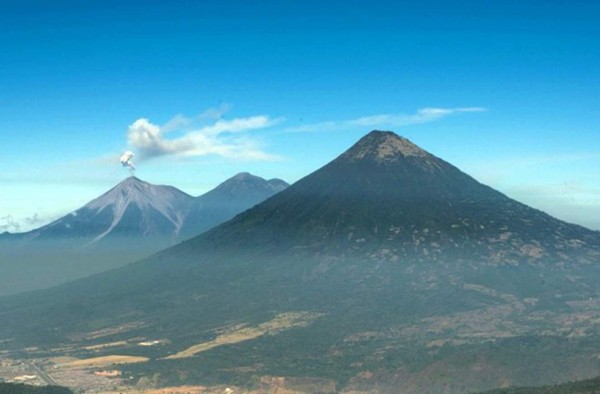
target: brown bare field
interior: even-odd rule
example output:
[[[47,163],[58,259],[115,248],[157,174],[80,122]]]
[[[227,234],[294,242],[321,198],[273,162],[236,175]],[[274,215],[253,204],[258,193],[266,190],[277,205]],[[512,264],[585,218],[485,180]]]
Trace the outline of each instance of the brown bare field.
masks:
[[[203,386],[182,386],[178,387],[169,387],[149,390],[144,393],[147,394],[188,394],[186,393],[193,394],[201,394],[206,392],[207,388]]]
[[[112,335],[126,332],[135,329],[140,328],[145,326],[145,323],[137,321],[126,323],[117,326],[104,328],[102,329],[90,332],[85,332],[71,335],[69,339],[76,341],[88,340],[92,340]]]
[[[112,342],[94,345],[88,346],[83,347],[83,349],[88,350],[94,350],[111,347],[125,346],[128,344],[127,341],[115,341],[117,342]]]
[[[226,387],[219,386],[215,387],[195,386],[178,386],[176,387],[169,387],[149,389],[122,388],[117,391],[111,391],[101,392],[97,394],[222,394],[226,393],[237,394],[253,394],[257,392],[244,390],[235,387],[226,392]]]
[[[75,357],[64,356],[60,356],[58,357],[54,357],[47,359],[54,364],[59,365],[64,364],[70,362],[79,360],[79,359]]]
[[[119,355],[110,355],[106,356],[84,359],[80,359],[72,361],[62,364],[62,367],[73,368],[101,367],[109,366],[115,364],[123,364],[136,363],[147,362],[149,359],[146,357],[142,357]]]
[[[191,357],[197,354],[219,346],[237,343],[253,339],[265,335],[273,335],[281,331],[292,328],[301,327],[305,327],[321,316],[320,314],[307,312],[286,312],[278,315],[272,320],[253,327],[237,326],[229,332],[225,332],[219,335],[213,340],[195,345],[188,348],[175,354],[165,357],[167,359],[177,359]]]

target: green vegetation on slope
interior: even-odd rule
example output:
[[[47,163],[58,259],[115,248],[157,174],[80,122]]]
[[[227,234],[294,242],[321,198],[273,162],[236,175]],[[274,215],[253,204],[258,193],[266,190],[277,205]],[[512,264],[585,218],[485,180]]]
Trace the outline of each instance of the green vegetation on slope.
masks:
[[[0,383],[0,394],[74,394],[71,390],[67,388],[58,386],[33,386],[24,384],[6,383]]]
[[[537,387],[529,387],[513,388],[499,389],[488,391],[481,394],[600,394],[600,377],[567,383],[558,385]]]

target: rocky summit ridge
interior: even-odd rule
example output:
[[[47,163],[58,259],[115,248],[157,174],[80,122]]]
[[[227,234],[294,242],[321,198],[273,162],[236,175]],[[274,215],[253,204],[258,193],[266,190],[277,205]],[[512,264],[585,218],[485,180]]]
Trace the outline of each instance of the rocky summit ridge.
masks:
[[[401,157],[433,157],[428,152],[422,149],[407,139],[399,136],[391,131],[380,131],[374,130],[361,139],[350,149],[345,152],[341,157],[342,160],[353,161],[359,161],[365,159],[372,159],[378,161],[384,161],[389,160],[393,161],[397,160]]]

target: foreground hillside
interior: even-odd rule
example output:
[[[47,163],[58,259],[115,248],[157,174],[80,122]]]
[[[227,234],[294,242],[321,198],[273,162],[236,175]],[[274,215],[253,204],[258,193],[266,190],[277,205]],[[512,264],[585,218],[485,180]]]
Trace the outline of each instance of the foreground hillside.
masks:
[[[510,388],[487,391],[481,394],[595,394],[600,393],[600,379],[598,376],[597,378],[574,382],[550,386],[536,387]]]
[[[73,394],[73,392],[67,388],[63,387],[55,386],[34,386],[23,384],[10,383],[6,383],[0,382],[0,394]]]
[[[597,375],[600,364],[600,294],[596,284],[600,277],[600,233],[561,221],[507,197],[392,132],[370,132],[340,157],[269,199],[208,232],[137,263],[47,291],[0,300],[2,346],[18,354],[20,348],[38,346],[38,354],[61,353],[78,358],[81,364],[123,360],[120,370],[134,382],[148,382],[160,386],[188,384],[230,384],[256,386],[266,376],[315,379],[330,390],[390,393],[461,393],[511,385],[535,385],[581,379]]]

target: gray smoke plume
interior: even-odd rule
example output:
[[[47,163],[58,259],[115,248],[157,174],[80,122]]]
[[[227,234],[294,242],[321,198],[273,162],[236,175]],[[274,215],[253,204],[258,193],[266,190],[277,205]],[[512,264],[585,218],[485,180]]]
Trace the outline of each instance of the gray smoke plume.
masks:
[[[120,163],[121,163],[123,167],[128,167],[132,174],[135,170],[135,166],[132,161],[133,156],[134,158],[134,153],[130,151],[125,151],[127,152],[124,152],[120,159]]]

